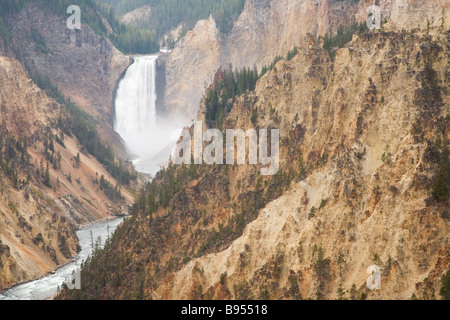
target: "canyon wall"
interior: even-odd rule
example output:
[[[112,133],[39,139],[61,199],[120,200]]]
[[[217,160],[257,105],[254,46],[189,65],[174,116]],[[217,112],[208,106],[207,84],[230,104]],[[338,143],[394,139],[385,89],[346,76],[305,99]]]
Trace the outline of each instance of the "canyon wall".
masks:
[[[260,71],[262,67],[268,65],[278,56],[284,56],[296,46],[301,48],[305,34],[311,34],[315,37],[323,36],[327,32],[335,33],[340,25],[347,26],[354,18],[357,23],[364,23],[367,19],[367,8],[375,3],[371,0],[354,1],[350,0],[339,1],[333,0],[247,0],[243,11],[228,36],[219,33],[212,18],[199,22],[192,32],[188,32],[184,40],[178,43],[173,51],[160,59],[166,64],[166,86],[164,101],[168,113],[174,115],[184,115],[189,122],[198,109],[198,106],[207,86],[212,82],[215,71],[221,66],[227,69],[230,64],[235,68],[240,69],[244,67],[255,68]],[[450,25],[450,4],[444,0],[431,1],[409,0],[381,0],[375,2],[382,10],[383,30],[410,30],[416,28],[427,29],[427,22],[430,27],[443,25],[446,30]]]
[[[221,129],[280,128],[280,172],[272,177],[261,177],[258,166],[247,165],[183,166],[169,169],[155,177],[154,186],[165,192],[175,189],[167,201],[152,208],[158,199],[150,186],[145,197],[137,202],[138,211],[119,228],[113,243],[83,270],[84,286],[80,292],[63,292],[60,298],[107,299],[429,299],[440,299],[441,276],[449,270],[449,191],[438,187],[443,170],[449,166],[448,143],[450,136],[449,109],[449,32],[436,27],[429,31],[399,32],[369,32],[356,37],[332,59],[312,35],[305,38],[298,54],[291,61],[281,61],[258,81],[255,90],[238,97]],[[374,264],[381,269],[381,289],[371,291],[367,286],[368,268]]]
[[[158,64],[164,66],[164,72],[166,88],[159,92],[164,94],[164,103],[166,113],[172,117],[183,118],[189,121],[196,119],[197,110],[194,106],[198,105],[202,97],[207,86],[211,84],[214,75],[216,71],[221,65],[221,48],[220,35],[214,20],[210,15],[210,19],[199,21],[196,25],[193,31],[187,33],[185,37],[177,44],[175,49],[167,54],[161,54],[158,60]]]
[[[441,135],[450,138],[449,114],[448,73],[449,32],[435,31],[431,37],[417,31],[411,34],[390,32],[368,34],[355,39],[347,48],[339,50],[333,64],[328,60],[327,53],[310,41],[291,62],[279,62],[273,71],[259,81],[255,93],[235,104],[224,127],[251,128],[251,110],[258,110],[257,127],[275,127],[281,130],[281,147],[283,174],[291,175],[290,168],[300,168],[298,148],[311,169],[305,180],[291,182],[284,194],[259,211],[258,217],[247,225],[241,236],[223,249],[191,260],[172,271],[150,291],[154,299],[191,299],[195,298],[256,299],[260,298],[287,299],[309,298],[318,299],[409,299],[414,296],[425,299],[439,298],[440,279],[449,268],[447,243],[450,229],[448,199],[438,204],[431,196],[431,190],[439,170],[435,142]],[[370,265],[378,265],[381,269],[381,290],[369,290],[366,285]],[[207,213],[220,236],[224,234],[218,226],[227,210],[225,204]],[[243,184],[233,181],[242,177],[238,170],[229,176],[229,188]],[[220,187],[206,194],[220,193]],[[432,67],[427,66],[427,59],[432,59]],[[438,91],[430,89],[432,81]],[[288,138],[298,132],[295,140]]]
[[[73,137],[63,136],[56,126],[62,107],[34,84],[19,61],[0,56],[0,155],[0,290],[17,283],[38,278],[71,260],[78,250],[78,240],[75,233],[77,228],[97,220],[109,217],[120,208],[101,191],[98,182],[101,176],[116,185],[115,180],[96,159],[82,151],[77,140]],[[123,204],[131,202],[134,197],[123,187],[122,192],[125,199]],[[54,138],[49,140],[50,136],[61,138],[63,142],[57,143]],[[48,174],[47,184],[43,178]],[[78,154],[80,158],[79,164],[76,160]]]
[[[98,122],[98,129],[103,139],[111,142],[117,153],[126,159],[126,154],[118,136],[113,130],[113,97],[117,83],[131,62],[129,58],[121,53],[106,39],[99,36],[86,24],[82,24],[80,31],[67,29],[65,17],[49,11],[41,9],[31,3],[13,17],[6,20],[12,35],[12,46],[18,58],[29,64],[31,68],[35,69],[43,76],[48,76],[52,83],[58,87],[61,92],[81,108],[95,117]]]
[[[73,134],[64,134],[63,123],[68,114],[66,105],[61,105],[38,87],[31,78],[35,79],[41,87],[53,84],[69,99],[95,119],[97,129],[102,140],[109,142],[116,154],[124,159],[128,157],[124,147],[113,128],[113,99],[118,82],[131,62],[130,58],[122,54],[106,39],[98,35],[85,23],[80,30],[69,30],[66,25],[65,12],[57,12],[52,8],[42,9],[39,5],[29,2],[20,12],[2,17],[8,29],[6,43],[0,37],[0,277],[0,290],[17,283],[38,278],[66,263],[78,252],[78,241],[75,231],[84,225],[128,211],[125,205],[132,202],[134,198],[128,187],[122,187],[97,159],[89,154]],[[81,111],[75,110],[76,115],[68,121],[91,121]],[[124,199],[112,199],[111,192],[116,185]]]

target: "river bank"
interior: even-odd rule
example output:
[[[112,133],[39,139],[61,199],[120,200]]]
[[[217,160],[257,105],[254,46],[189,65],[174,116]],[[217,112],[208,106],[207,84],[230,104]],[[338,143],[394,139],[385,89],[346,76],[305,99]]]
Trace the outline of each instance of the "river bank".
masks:
[[[57,292],[59,287],[63,284],[65,280],[72,276],[73,272],[80,268],[82,262],[86,260],[92,253],[93,249],[97,244],[101,249],[105,242],[113,233],[124,219],[124,217],[120,217],[112,220],[103,220],[82,228],[76,232],[81,248],[80,253],[70,263],[60,267],[56,270],[47,274],[39,279],[17,284],[8,289],[3,290],[0,294],[0,300],[40,300],[51,299]]]

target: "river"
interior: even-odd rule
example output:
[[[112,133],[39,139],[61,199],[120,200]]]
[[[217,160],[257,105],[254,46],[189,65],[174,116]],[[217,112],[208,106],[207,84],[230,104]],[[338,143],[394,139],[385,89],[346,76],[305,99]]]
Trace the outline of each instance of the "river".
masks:
[[[72,272],[79,268],[82,262],[87,259],[88,256],[92,254],[91,238],[95,244],[98,240],[101,248],[104,244],[104,241],[111,235],[123,220],[123,218],[119,218],[117,219],[99,222],[79,230],[76,234],[77,234],[81,248],[80,252],[74,261],[57,269],[55,273],[47,275],[39,279],[14,286],[10,289],[3,291],[0,295],[0,300],[42,300],[50,298],[57,293],[58,285],[60,288],[66,278],[72,277]]]

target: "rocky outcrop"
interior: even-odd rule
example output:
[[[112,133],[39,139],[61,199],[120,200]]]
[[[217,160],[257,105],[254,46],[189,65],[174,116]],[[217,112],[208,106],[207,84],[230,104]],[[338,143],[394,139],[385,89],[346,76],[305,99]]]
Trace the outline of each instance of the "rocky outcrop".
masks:
[[[199,21],[192,32],[188,32],[186,36],[177,44],[174,50],[167,54],[162,54],[158,59],[158,65],[164,65],[166,87],[164,93],[164,103],[166,111],[170,116],[178,118],[183,118],[190,121],[196,118],[196,107],[201,99],[206,87],[212,82],[215,72],[221,65],[220,59],[221,55],[220,35],[214,20],[210,15],[210,19]]]
[[[150,6],[149,5],[145,5],[143,6],[138,8],[124,15],[120,19],[122,23],[129,24],[136,26],[138,26],[140,22],[147,20],[151,18],[152,10]]]
[[[106,39],[99,36],[87,25],[83,23],[80,30],[68,30],[64,18],[30,4],[12,18],[6,19],[11,31],[13,46],[19,57],[39,72],[43,76],[47,76],[62,92],[80,107],[97,118],[99,124],[98,129],[104,140],[111,141],[120,155],[126,156],[118,137],[113,128],[113,96],[117,81],[129,65],[130,59],[122,54]]]
[[[31,136],[44,126],[49,126],[51,122],[55,120],[60,111],[60,105],[46,96],[46,94],[33,84],[32,80],[28,78],[19,61],[0,56],[0,81],[1,85],[0,90],[0,122],[8,130],[16,135]]]
[[[313,1],[307,0],[247,0],[243,11],[229,35],[220,35],[211,19],[199,22],[195,29],[187,34],[186,39],[177,44],[175,49],[165,58],[167,87],[165,95],[165,105],[170,114],[184,114],[188,118],[198,110],[198,105],[206,87],[204,81],[209,85],[218,66],[226,68],[231,64],[234,68],[255,67],[259,70],[273,61],[276,56],[284,56],[296,46],[301,47],[306,34],[310,34],[317,38],[328,32],[336,32],[339,26],[347,26],[354,18],[359,24],[367,20],[367,8],[375,3],[371,0],[352,1],[320,0]],[[450,26],[450,4],[446,0],[430,1],[410,0],[381,0],[376,2],[382,9],[383,30],[410,30],[415,28],[426,29],[427,25],[437,27],[443,25],[444,30]]]
[[[411,0],[380,0],[377,4],[382,10],[383,18],[387,20],[386,23],[385,28],[389,30],[411,30],[416,28],[425,29],[428,27],[442,27],[446,31],[450,26],[449,16],[450,4],[444,0],[429,1]],[[370,1],[362,1],[359,7],[358,15],[362,18],[368,16],[365,14],[364,7],[372,4]]]
[[[311,1],[301,0],[291,1],[287,0],[277,1],[268,0],[262,1],[248,0],[240,17],[236,22],[231,34],[227,37],[225,45],[228,49],[230,62],[237,68],[257,66],[259,71],[264,65],[270,64],[277,55],[284,56],[295,46],[301,46],[304,36],[309,33],[315,37],[323,36],[327,32],[336,32],[339,26],[346,26],[354,19],[359,23],[366,21],[368,15],[367,8],[375,3],[371,0],[352,1],[321,0]],[[415,28],[426,29],[428,20],[430,26],[440,26],[448,11],[450,6],[445,0],[423,2],[418,0],[382,0],[374,2],[382,9],[383,30],[410,30]],[[444,28],[450,27],[450,21],[444,21]]]

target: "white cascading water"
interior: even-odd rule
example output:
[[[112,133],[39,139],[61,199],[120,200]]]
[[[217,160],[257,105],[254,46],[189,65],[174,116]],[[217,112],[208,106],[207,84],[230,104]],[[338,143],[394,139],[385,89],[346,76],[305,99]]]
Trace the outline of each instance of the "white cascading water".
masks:
[[[145,56],[141,57],[134,57],[135,61],[128,69],[118,88],[115,103],[115,130],[122,138],[129,153],[134,157],[133,161],[137,170],[146,173],[154,174],[159,170],[161,166],[165,165],[170,156],[171,151],[175,145],[178,136],[173,134],[177,127],[174,121],[167,121],[167,119],[157,119],[156,108],[156,62],[157,56]]]
[[[156,97],[155,74],[155,68],[156,56],[140,57],[135,58],[135,62],[129,67],[117,90],[116,107],[115,113],[116,117],[115,130],[122,138],[131,152],[138,155],[142,152],[139,140],[143,139],[150,128],[156,124]]]

